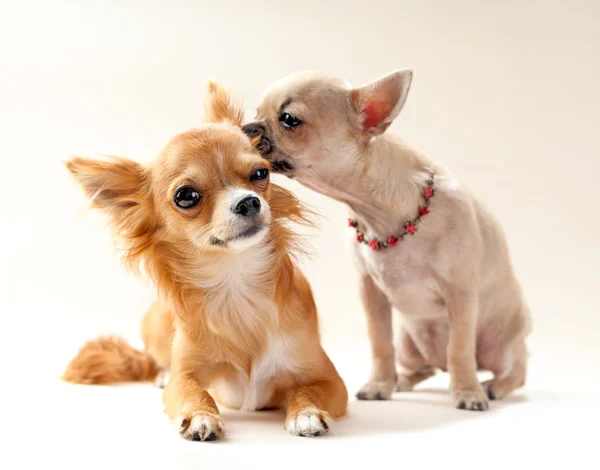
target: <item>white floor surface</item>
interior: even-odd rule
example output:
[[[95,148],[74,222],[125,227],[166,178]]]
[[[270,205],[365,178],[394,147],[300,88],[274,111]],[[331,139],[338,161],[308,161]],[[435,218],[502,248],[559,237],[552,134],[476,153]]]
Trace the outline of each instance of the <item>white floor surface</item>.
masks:
[[[597,424],[600,420],[598,381],[589,371],[590,358],[598,365],[598,355],[593,352],[581,361],[558,348],[535,351],[531,359],[531,372],[527,386],[504,401],[492,403],[490,411],[485,413],[452,409],[447,391],[448,375],[441,373],[423,384],[414,392],[398,394],[389,402],[361,402],[351,399],[348,416],[334,423],[329,435],[318,438],[301,438],[288,435],[283,429],[283,415],[278,412],[240,412],[222,409],[227,435],[220,441],[207,443],[183,441],[162,412],[161,391],[149,384],[104,387],[67,385],[52,377],[20,372],[11,389],[15,396],[3,414],[6,449],[0,453],[0,468],[130,468],[200,469],[209,464],[224,468],[373,468],[383,465],[389,468],[431,468],[450,465],[462,468],[552,468],[567,465],[571,468],[597,468]],[[368,348],[364,345],[340,344],[326,346],[353,395],[368,374]],[[58,347],[59,352],[40,359],[44,372],[60,373],[69,352]]]

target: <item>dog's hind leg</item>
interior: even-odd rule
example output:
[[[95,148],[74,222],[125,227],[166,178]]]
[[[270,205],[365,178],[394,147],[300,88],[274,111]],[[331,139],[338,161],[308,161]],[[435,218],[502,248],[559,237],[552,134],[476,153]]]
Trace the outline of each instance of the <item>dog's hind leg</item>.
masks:
[[[163,369],[158,373],[156,378],[154,382],[157,387],[163,389],[165,388],[169,381],[170,377],[170,371],[167,367],[167,369]]]
[[[398,363],[401,367],[401,371],[398,372],[397,377],[395,390],[399,392],[411,391],[419,383],[435,375],[435,368],[427,364],[421,353],[420,353],[410,335],[402,328],[401,328],[397,335],[396,344],[396,358]]]
[[[519,343],[504,352],[504,363],[492,371],[495,375],[493,379],[482,383],[490,400],[499,400],[505,397],[515,390],[521,387],[525,384],[527,367],[527,359],[528,355],[524,341],[523,339]]]
[[[415,386],[420,383],[435,375],[436,371],[432,366],[424,366],[423,368],[416,371],[402,371],[398,373],[396,385],[395,391],[401,392],[412,391]]]

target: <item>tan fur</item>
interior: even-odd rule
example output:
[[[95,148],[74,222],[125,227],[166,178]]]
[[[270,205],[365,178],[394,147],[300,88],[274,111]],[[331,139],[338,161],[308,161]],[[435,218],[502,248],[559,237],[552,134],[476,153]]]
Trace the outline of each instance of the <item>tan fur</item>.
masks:
[[[209,99],[205,101],[204,112],[204,118],[207,123],[226,122],[238,127],[242,125],[244,117],[244,111],[241,101],[232,99],[229,90],[220,85],[216,82],[211,80],[208,84]]]
[[[408,390],[440,369],[450,371],[453,399],[456,407],[477,410],[488,409],[487,398],[502,398],[525,383],[527,355],[525,340],[531,329],[530,314],[513,271],[502,228],[492,214],[446,169],[386,130],[402,108],[412,82],[412,71],[404,70],[390,74],[364,86],[353,88],[341,78],[315,72],[298,73],[282,78],[269,87],[258,110],[258,121],[245,125],[244,130],[258,140],[258,147],[275,168],[310,188],[345,203],[367,239],[387,240],[389,235],[403,233],[403,223],[416,218],[429,171],[434,171],[435,196],[431,201],[431,213],[422,219],[414,236],[408,236],[395,247],[375,252],[367,245],[357,243],[355,229],[348,228],[349,246],[360,276],[361,297],[367,316],[373,358],[371,377],[357,395],[360,399],[388,399],[394,389]],[[395,348],[392,336],[392,307],[401,312],[401,326]],[[303,123],[291,130],[280,123],[280,113],[292,113]],[[477,381],[476,370],[488,370],[494,372],[494,379],[482,385]],[[396,373],[396,361],[403,369]]]
[[[159,370],[155,361],[151,355],[134,349],[122,339],[117,337],[102,337],[84,344],[76,356],[68,365],[63,375],[63,380],[74,383],[91,384],[111,384],[126,381],[147,381],[155,378]]]
[[[316,436],[327,432],[326,418],[342,416],[346,411],[347,393],[343,382],[320,344],[316,309],[309,284],[293,260],[293,250],[299,245],[287,222],[310,223],[309,213],[290,192],[265,180],[250,181],[249,176],[261,168],[269,168],[269,163],[257,154],[248,138],[241,130],[241,106],[230,99],[228,91],[211,82],[206,110],[208,123],[173,138],[152,164],[146,166],[124,159],[97,161],[75,157],[66,166],[93,201],[93,206],[106,212],[129,267],[136,271],[143,267],[158,289],[158,299],[142,321],[142,333],[147,352],[137,354],[140,361],[151,357],[162,373],[170,369],[170,379],[164,391],[165,410],[185,439],[212,440],[223,432],[223,424],[215,399],[232,408],[287,407],[286,429],[294,434]],[[132,353],[121,343],[115,343],[107,356],[94,355],[92,365],[84,349],[72,362],[65,377],[72,382],[92,382],[102,368],[101,377],[124,380],[137,379],[134,364],[115,372],[115,352]],[[174,205],[173,198],[180,186],[192,186],[203,195],[201,202],[192,208],[182,209]],[[234,206],[246,195],[253,195],[261,201],[261,210],[253,219],[234,214]],[[246,237],[240,234],[255,227],[259,233]]]

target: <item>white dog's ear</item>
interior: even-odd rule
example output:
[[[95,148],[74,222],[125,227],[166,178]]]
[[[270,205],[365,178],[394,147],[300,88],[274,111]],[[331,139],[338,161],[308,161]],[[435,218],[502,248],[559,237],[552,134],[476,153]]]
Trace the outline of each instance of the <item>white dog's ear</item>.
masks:
[[[413,74],[411,70],[406,69],[389,74],[373,82],[351,91],[351,98],[354,107],[359,116],[358,123],[361,129],[372,135],[378,135],[384,132],[400,112],[404,104],[411,85]]]

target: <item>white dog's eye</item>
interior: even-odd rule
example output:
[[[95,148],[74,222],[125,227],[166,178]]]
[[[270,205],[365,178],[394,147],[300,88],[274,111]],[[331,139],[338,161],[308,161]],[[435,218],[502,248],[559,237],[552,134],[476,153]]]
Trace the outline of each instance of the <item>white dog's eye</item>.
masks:
[[[249,179],[251,181],[258,181],[263,180],[268,177],[269,173],[268,169],[264,168],[263,168],[256,170],[251,173]]]
[[[293,129],[297,127],[302,124],[302,122],[299,118],[292,114],[286,112],[279,114],[279,121],[284,127],[289,129]]]

